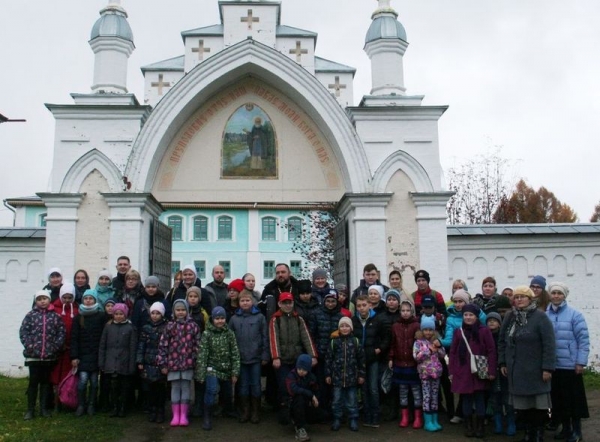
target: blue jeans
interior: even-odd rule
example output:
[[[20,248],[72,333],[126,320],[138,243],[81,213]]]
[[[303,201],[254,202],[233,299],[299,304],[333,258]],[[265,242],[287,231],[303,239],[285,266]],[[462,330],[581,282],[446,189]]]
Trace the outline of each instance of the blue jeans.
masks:
[[[333,417],[336,419],[342,419],[344,407],[346,409],[349,419],[358,419],[357,387],[334,387],[333,392],[332,407]]]
[[[286,380],[287,376],[291,370],[295,367],[293,364],[289,364],[281,363],[280,368],[275,370],[278,388],[278,400],[280,405],[283,404],[287,406],[289,403],[289,396],[286,385]]]
[[[87,386],[88,382],[89,382],[93,392],[95,393],[97,391],[98,383],[98,379],[99,371],[92,372],[84,371],[78,371],[79,379],[77,388],[79,392],[83,392],[87,390]]]
[[[363,404],[363,408],[367,416],[372,416],[375,418],[379,417],[380,410],[379,403],[379,365],[378,361],[375,361],[366,365],[366,381],[362,384]]]
[[[210,406],[217,404],[217,397],[221,391],[221,398],[226,410],[233,410],[232,395],[232,385],[231,380],[219,380],[215,375],[207,375],[205,383],[206,385],[205,389],[204,402],[205,405]]]
[[[261,397],[261,362],[249,364],[241,364],[239,387],[239,395],[244,396]]]

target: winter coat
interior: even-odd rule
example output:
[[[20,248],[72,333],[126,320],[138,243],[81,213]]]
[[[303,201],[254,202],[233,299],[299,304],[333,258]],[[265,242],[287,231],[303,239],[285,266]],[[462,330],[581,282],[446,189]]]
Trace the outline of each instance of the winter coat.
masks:
[[[140,299],[145,292],[143,285],[139,282],[133,289],[129,289],[125,286],[122,293],[122,302],[126,304],[129,310],[129,318],[131,318],[133,313],[135,303]]]
[[[75,318],[72,329],[70,355],[71,360],[78,359],[79,361],[78,370],[86,372],[94,372],[99,370],[99,351],[102,334],[107,320],[107,315],[101,310],[89,315],[82,315],[81,313]]]
[[[122,289],[118,293],[111,285],[105,286],[101,286],[97,284],[94,290],[95,290],[98,297],[98,302],[103,308],[106,302],[106,301],[112,298],[118,300],[120,300],[122,296]]]
[[[217,306],[225,307],[225,304],[228,298],[228,287],[226,283],[217,284],[213,281],[214,282],[209,283],[205,286],[205,290],[211,294],[211,298],[217,303],[213,305],[213,308]]]
[[[328,347],[326,355],[325,372],[326,377],[330,377],[332,381],[331,385],[335,387],[357,387],[359,377],[365,379],[366,375],[365,357],[363,349],[358,338],[351,334],[347,336],[341,336],[337,330]]]
[[[257,307],[252,306],[250,311],[245,311],[239,308],[229,322],[229,327],[235,335],[242,365],[243,364],[249,364],[258,363],[262,361],[269,361],[270,357],[269,350],[269,345],[266,320],[264,316]]]
[[[454,335],[455,330],[462,326],[463,311],[458,312],[452,304],[447,310],[448,314],[446,318],[445,332],[441,341],[442,345],[448,350],[450,349]],[[479,320],[481,324],[486,324],[486,317],[487,317],[483,311],[480,311]]]
[[[508,373],[509,392],[514,395],[536,395],[551,392],[551,382],[543,382],[542,371],[554,371],[556,364],[556,342],[552,323],[545,313],[537,309],[534,309],[527,314],[527,324],[515,331],[515,336],[510,337],[509,332],[515,319],[515,311],[508,312],[504,318],[500,333],[498,355],[501,367],[506,365]]]
[[[91,289],[89,282],[82,286],[77,286],[74,281],[73,283],[75,288],[75,296],[74,300],[77,305],[81,305],[82,301],[83,294],[86,290]]]
[[[48,291],[50,294],[51,303],[53,303],[60,298],[60,290],[63,284],[62,283],[58,286],[52,286],[48,283],[41,289]],[[35,299],[34,301],[34,306],[35,304]]]
[[[310,399],[318,393],[318,385],[316,377],[312,372],[308,372],[304,377],[299,376],[295,367],[288,374],[285,380],[286,389],[289,396],[293,397],[297,395],[302,395]]]
[[[391,343],[388,355],[388,359],[393,361],[394,366],[401,367],[412,367],[416,366],[416,362],[413,356],[413,348],[416,332],[420,330],[420,325],[416,317],[413,316],[408,319],[400,318],[392,327],[392,334]]]
[[[133,324],[140,333],[143,327],[143,326],[151,322],[150,315],[150,308],[154,302],[158,302],[162,303],[165,309],[164,319],[170,320],[172,312],[171,309],[171,305],[165,300],[164,295],[160,290],[154,296],[150,296],[144,291],[139,299],[134,304],[131,320]]]
[[[484,391],[490,389],[492,383],[488,380],[484,380],[479,378],[476,373],[471,373],[470,354],[465,347],[464,357],[461,361],[460,351],[460,347],[464,342],[461,331],[462,326],[455,330],[449,355],[449,373],[452,377],[452,392],[459,394],[471,394],[477,391]],[[490,330],[486,327],[480,324],[476,324],[478,331],[477,339],[472,335],[468,342],[472,352],[475,355],[483,355],[488,357],[488,374],[492,376],[497,376],[497,359],[494,339]]]
[[[122,300],[123,298],[123,292],[125,285],[125,278],[126,274],[117,273],[117,275],[112,279],[112,283],[111,285],[114,292],[113,293],[111,297],[114,297],[115,299]]]
[[[175,320],[168,322],[162,334],[159,344],[159,352],[157,362],[161,370],[166,368],[170,372],[179,372],[194,369],[199,348],[200,330],[194,321],[189,316],[182,320]]]
[[[328,282],[323,288],[319,288],[313,285],[312,286],[312,297],[316,299],[321,305],[326,294],[328,294],[331,289],[331,287]]]
[[[387,360],[387,356],[391,342],[391,338],[392,334],[391,330],[394,323],[398,321],[400,317],[400,312],[399,308],[396,312],[390,312],[387,308],[376,316],[381,325],[380,337],[381,341],[380,347],[382,351],[382,358]]]
[[[320,305],[318,301],[312,296],[308,303],[301,302],[298,298],[294,300],[294,307],[299,316],[304,319],[305,323],[309,324],[312,323],[314,316],[319,309]]]
[[[137,340],[137,332],[131,321],[128,320],[118,323],[111,321],[106,325],[103,331],[100,344],[99,359],[99,369],[108,374],[131,375],[135,372],[135,363]]]
[[[350,302],[355,305],[357,296],[361,295],[362,294],[367,295],[368,293],[369,285],[368,287],[364,279],[361,279],[358,287],[354,289],[352,293],[350,298]],[[389,289],[388,287],[384,285],[378,280],[372,285],[379,285],[383,287],[384,289],[384,293],[388,291]]]
[[[354,336],[358,338],[365,354],[366,364],[370,364],[379,360],[380,356],[375,353],[375,350],[379,348],[383,352],[381,342],[382,344],[382,336],[384,332],[383,324],[377,315],[377,318],[371,309],[369,312],[369,316],[363,326],[363,324],[357,311],[352,319]]]
[[[553,326],[556,340],[556,369],[574,370],[576,365],[586,366],[588,362],[589,351],[590,345],[588,328],[584,316],[577,310],[569,306],[565,300],[555,311],[552,304],[547,307],[547,314]]]
[[[338,330],[339,321],[343,316],[341,312],[341,307],[338,302],[335,308],[329,309],[324,305],[317,309],[314,316],[312,318],[312,322],[309,323],[309,329],[314,342],[317,348],[318,353],[323,359],[325,358],[330,341],[332,333]]]
[[[482,294],[477,294],[473,300],[472,303],[480,307],[481,310],[486,314],[493,312],[497,312],[496,303],[499,297],[497,293],[488,298],[484,297]]]
[[[65,342],[66,331],[65,326],[59,315],[55,311],[51,304],[48,308],[42,309],[36,306],[29,312],[26,315],[22,322],[19,334],[21,343],[24,347],[23,355],[28,360],[56,360],[59,352],[63,347]]]
[[[195,378],[201,382],[205,381],[207,374],[213,375],[222,380],[229,380],[233,377],[238,377],[240,372],[240,355],[234,333],[225,324],[222,328],[217,328],[211,323],[209,323],[202,337],[200,344],[200,350],[196,367]]]
[[[152,382],[166,380],[166,376],[162,374],[158,362],[159,346],[162,335],[168,323],[164,318],[157,322],[150,321],[142,327],[139,337],[136,356],[136,365],[143,365],[143,369],[141,375],[142,379]]]
[[[304,320],[295,312],[286,315],[280,310],[274,314],[269,323],[269,340],[271,359],[280,359],[283,364],[295,364],[297,358],[300,354],[305,353],[309,354],[312,358],[316,358],[318,353]]]
[[[200,305],[196,305],[198,306],[190,307],[190,316],[198,326],[201,334],[205,331],[206,325],[209,321],[209,316],[205,309]]]
[[[446,316],[448,315],[446,305],[442,294],[439,292],[430,288],[423,292],[418,290],[412,293],[411,297],[414,301],[416,313],[419,317],[421,316],[422,302],[422,297],[427,294],[431,294],[436,300],[436,312],[440,313]]]
[[[443,369],[441,361],[446,354],[443,346],[433,353],[429,347],[431,343],[428,339],[422,338],[415,340],[413,348],[413,357],[417,363],[417,369],[420,379],[424,380],[431,379],[438,379],[442,376]]]

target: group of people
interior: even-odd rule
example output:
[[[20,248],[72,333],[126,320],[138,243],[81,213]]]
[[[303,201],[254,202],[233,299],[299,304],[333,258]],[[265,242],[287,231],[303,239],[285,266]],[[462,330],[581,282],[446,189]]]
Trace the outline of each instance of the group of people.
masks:
[[[215,265],[212,282],[202,287],[194,266],[187,266],[175,275],[174,287],[164,293],[155,275],[142,280],[125,256],[118,258],[116,278],[106,271],[100,272],[95,289],[90,288],[88,273],[81,269],[75,273],[74,284],[63,283],[60,269],[50,269],[48,286],[36,293],[33,309],[24,318],[20,335],[30,373],[26,419],[33,417],[39,387],[41,415],[48,416],[53,388],[74,368],[79,374],[77,415],[94,414],[97,406],[123,418],[137,388],[150,422],[164,422],[168,382],[171,389],[172,426],[189,426],[189,416],[202,417],[202,428],[210,431],[216,411],[244,422],[259,423],[262,392],[261,377],[266,376],[265,399],[277,409],[280,424],[294,423],[297,440],[310,440],[305,426],[312,421],[331,421],[331,431],[339,431],[345,418],[351,431],[359,430],[359,420],[367,427],[378,428],[383,417],[400,418],[398,425],[434,432],[442,429],[438,418],[442,398],[451,423],[465,422],[465,437],[484,437],[485,419],[493,421],[493,433],[515,435],[519,426],[515,416],[523,416],[524,441],[543,441],[545,428],[560,429],[553,438],[574,442],[582,440],[581,419],[589,416],[582,375],[589,355],[589,335],[584,317],[567,303],[569,288],[562,282],[547,283],[543,277],[536,275],[528,286],[507,287],[499,293],[493,277],[483,279],[481,293],[471,296],[464,280],[454,281],[448,306],[442,294],[430,287],[430,273],[421,269],[414,274],[417,291],[409,294],[402,289],[402,275],[396,269],[389,274],[389,288],[381,283],[376,265],[366,264],[360,284],[352,293],[345,284],[329,285],[327,271],[315,269],[310,280],[295,280],[286,264],[277,264],[274,279],[259,293],[252,273],[226,284],[224,268]],[[454,394],[460,395],[455,408]],[[553,418],[547,424],[548,410]]]

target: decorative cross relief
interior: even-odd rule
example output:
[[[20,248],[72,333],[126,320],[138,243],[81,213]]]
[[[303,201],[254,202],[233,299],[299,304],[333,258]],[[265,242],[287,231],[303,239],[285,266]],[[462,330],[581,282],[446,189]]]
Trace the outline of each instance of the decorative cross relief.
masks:
[[[260,21],[259,17],[253,17],[253,10],[249,8],[247,13],[248,13],[247,17],[243,17],[241,18],[241,22],[247,22],[248,24],[248,30],[252,30],[252,24]]]
[[[204,45],[204,40],[199,40],[198,45],[198,47],[191,48],[193,53],[198,53],[198,60],[203,60],[203,57],[204,53],[208,53],[212,50],[209,48],[205,48]]]
[[[163,75],[162,73],[158,75],[158,82],[153,82],[151,83],[151,87],[157,87],[158,89],[158,94],[159,96],[163,95],[163,87],[171,87],[171,83],[169,82],[163,82]]]
[[[296,56],[296,61],[297,63],[301,63],[301,58],[302,54],[308,54],[308,50],[306,49],[301,49],[301,41],[296,41],[296,48],[294,49],[290,49],[289,52],[291,54],[295,54]]]
[[[340,97],[340,93],[341,89],[346,89],[348,85],[342,84],[340,84],[340,78],[339,76],[335,76],[335,84],[329,84],[328,87],[330,89],[334,89],[335,91],[335,95],[336,97]]]

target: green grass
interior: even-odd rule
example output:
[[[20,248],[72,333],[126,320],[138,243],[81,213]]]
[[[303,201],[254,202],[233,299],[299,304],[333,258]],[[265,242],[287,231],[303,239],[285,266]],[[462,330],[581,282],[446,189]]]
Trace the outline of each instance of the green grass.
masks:
[[[24,421],[23,416],[26,410],[26,398],[25,393],[27,386],[28,379],[17,379],[0,376],[0,442],[34,442],[41,441],[45,442],[60,441],[115,441],[121,437],[129,419],[111,419],[105,414],[98,414],[92,417],[86,416],[76,418],[73,412],[62,412],[50,418],[44,418],[38,417],[39,405],[36,409],[36,418],[29,421]]]
[[[584,384],[587,391],[597,390],[600,389],[600,373],[597,372],[591,369],[586,369],[584,372]]]

